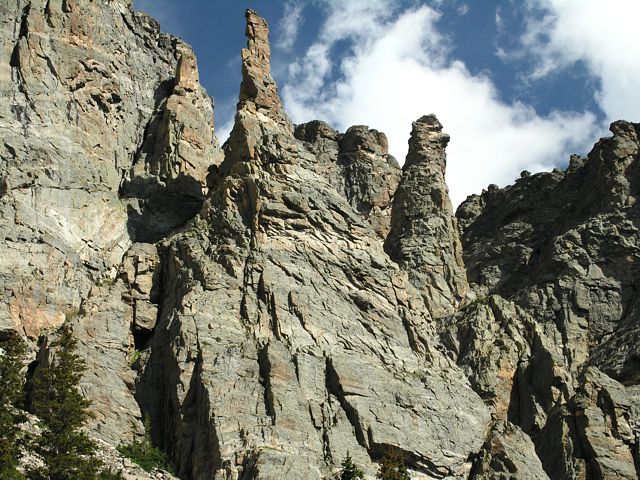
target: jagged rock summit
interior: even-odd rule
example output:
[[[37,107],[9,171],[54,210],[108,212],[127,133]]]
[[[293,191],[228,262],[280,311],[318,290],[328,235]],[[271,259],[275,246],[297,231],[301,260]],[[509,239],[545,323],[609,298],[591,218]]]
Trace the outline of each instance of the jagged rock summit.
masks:
[[[316,155],[314,143],[298,140],[284,111],[269,73],[266,23],[252,11],[247,12],[248,49],[243,50],[243,77],[235,125],[225,149],[225,158],[203,210],[187,230],[168,241],[168,285],[179,282],[182,286],[166,299],[157,328],[166,333],[151,340],[151,355],[141,379],[139,401],[158,423],[163,422],[170,410],[185,413],[165,430],[163,443],[173,447],[181,473],[201,479],[211,471],[224,478],[327,478],[349,451],[373,475],[373,461],[390,448],[399,449],[412,459],[412,468],[422,477],[467,474],[471,467],[469,455],[481,447],[490,414],[458,368],[437,351],[431,339],[435,332],[428,322],[432,313],[412,284],[407,271],[393,262],[384,251],[384,242],[364,212],[358,210],[358,196],[346,193],[356,179],[366,186],[368,177],[376,175],[376,164],[387,164],[386,146],[377,155],[368,144],[369,136],[386,145],[382,135],[361,126],[334,143],[331,159]],[[391,194],[380,209],[391,209],[391,218],[405,211],[406,205],[390,206]],[[354,140],[366,156],[352,155],[352,136],[365,137]],[[358,178],[351,178],[355,162],[364,164]],[[450,209],[448,227],[456,224]],[[414,156],[426,147],[417,143]],[[413,180],[409,174],[399,184]],[[449,233],[457,238],[455,227]]]
[[[129,1],[22,0],[0,6],[1,89],[0,124],[4,134],[0,149],[0,333],[15,329],[30,339],[34,360],[26,372],[27,377],[50,360],[48,336],[63,322],[70,323],[88,367],[82,379],[82,393],[92,401],[96,416],[88,428],[112,459],[113,447],[143,435],[142,417],[150,418],[153,441],[167,453],[180,479],[332,479],[348,452],[371,480],[382,457],[390,448],[405,456],[412,479],[637,479],[639,459],[638,268],[639,124],[614,122],[611,138],[601,140],[587,158],[573,157],[567,170],[524,176],[512,186],[468,198],[454,215],[444,178],[448,138],[434,114],[420,117],[413,125],[403,169],[389,153],[385,134],[361,125],[339,133],[321,120],[294,126],[287,117],[271,74],[267,23],[255,11],[246,11],[247,48],[242,50],[242,78],[234,128],[221,149],[213,131],[213,104],[199,82],[196,58],[186,43],[160,32],[157,22],[132,10]],[[127,466],[127,478],[142,478]]]

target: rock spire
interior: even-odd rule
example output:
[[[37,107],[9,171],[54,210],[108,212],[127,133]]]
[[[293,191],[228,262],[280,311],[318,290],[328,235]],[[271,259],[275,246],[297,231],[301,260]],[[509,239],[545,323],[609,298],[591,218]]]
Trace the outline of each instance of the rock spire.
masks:
[[[420,117],[413,125],[408,150],[399,187],[395,192],[391,217],[391,230],[384,246],[393,259],[409,271],[409,275],[423,294],[434,318],[454,313],[467,292],[468,288],[457,224],[449,197],[445,179],[446,157],[445,150],[450,137],[442,131],[443,127],[434,115]]]

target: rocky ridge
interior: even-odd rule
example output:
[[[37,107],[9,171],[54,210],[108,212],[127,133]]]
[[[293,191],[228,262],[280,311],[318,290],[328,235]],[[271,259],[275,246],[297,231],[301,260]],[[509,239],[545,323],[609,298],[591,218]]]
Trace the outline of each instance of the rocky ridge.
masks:
[[[0,331],[20,330],[39,352],[27,375],[48,357],[47,333],[65,321],[71,323],[88,366],[81,387],[97,414],[89,429],[105,445],[115,446],[142,434],[142,416],[151,418],[153,441],[168,453],[180,479],[329,479],[348,451],[371,479],[385,450],[398,449],[407,459],[413,479],[468,478],[637,479],[639,459],[638,318],[638,124],[614,122],[611,138],[601,140],[587,158],[573,157],[567,170],[526,176],[504,190],[493,187],[463,203],[454,216],[444,179],[448,138],[435,115],[423,116],[414,123],[403,169],[389,154],[385,134],[359,125],[340,133],[320,121],[294,126],[286,115],[270,72],[268,26],[254,11],[246,11],[247,48],[242,51],[242,79],[235,123],[229,139],[221,149],[213,131],[213,105],[199,83],[196,60],[187,44],[160,32],[156,21],[133,11],[129,1],[22,0],[0,7],[1,84],[0,125],[4,134],[0,150]]]

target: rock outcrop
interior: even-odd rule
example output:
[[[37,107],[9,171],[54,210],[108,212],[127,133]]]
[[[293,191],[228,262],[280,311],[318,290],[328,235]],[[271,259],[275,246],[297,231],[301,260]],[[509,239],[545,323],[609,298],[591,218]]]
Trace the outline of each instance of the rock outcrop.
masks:
[[[372,208],[388,209],[393,193],[370,181],[375,165],[398,169],[388,159],[385,136],[361,126],[341,135],[320,124],[297,127],[299,141],[283,111],[264,59],[268,57],[265,22],[249,10],[247,14],[248,49],[243,51],[243,78],[236,122],[225,148],[225,159],[202,212],[186,231],[165,242],[161,314],[138,390],[138,399],[164,434],[157,440],[171,452],[180,474],[188,478],[278,478],[320,479],[329,477],[348,452],[374,476],[374,462],[389,448],[400,449],[408,458],[417,479],[468,475],[471,454],[481,448],[490,415],[459,369],[438,352],[430,312],[406,271],[386,255],[379,221],[372,221]],[[328,155],[316,155],[322,139]],[[447,233],[457,237],[456,228]]]
[[[403,168],[389,153],[385,134],[365,126],[353,126],[342,134],[320,120],[294,126],[286,115],[271,72],[267,22],[250,9],[246,13],[247,48],[242,50],[242,78],[234,128],[222,149],[213,132],[213,104],[199,83],[195,54],[183,42],[160,32],[156,21],[133,11],[128,0],[21,0],[0,6],[0,129],[0,331],[17,330],[29,339],[34,360],[27,375],[49,359],[48,336],[65,321],[71,325],[87,367],[80,386],[96,412],[88,430],[101,442],[104,458],[133,478],[144,478],[112,449],[143,434],[142,417],[149,417],[154,442],[167,453],[180,479],[332,479],[348,452],[371,480],[385,451],[397,450],[406,458],[412,479],[637,479],[640,429],[638,260],[639,124],[613,123],[613,137],[601,140],[587,158],[573,156],[567,170],[523,176],[512,186],[468,198],[454,215],[444,178],[448,138],[434,114],[414,121]]]
[[[442,131],[442,126],[434,115],[422,117],[414,122],[409,143],[409,151],[403,169],[403,176],[394,195],[391,223],[391,231],[384,245],[390,256],[404,269],[408,270],[413,284],[418,287],[434,317],[441,317],[454,312],[464,297],[468,288],[457,227],[444,177],[446,164],[445,149],[450,137]]]
[[[553,479],[576,478],[638,478],[638,372],[637,353],[639,259],[638,210],[640,150],[639,139],[640,125],[621,121],[611,124],[612,136],[597,143],[587,158],[572,156],[568,169],[524,176],[506,189],[491,188],[480,196],[471,196],[458,209],[468,277],[480,303],[487,303],[501,327],[498,331],[482,306],[482,314],[460,312],[452,320],[457,335],[442,331],[451,341],[457,362],[468,371],[472,382],[495,397],[501,390],[508,409],[506,418],[531,437],[546,473]],[[508,387],[491,387],[491,379],[505,379]],[[510,312],[505,313],[503,297],[511,300]],[[483,341],[476,338],[484,328]]]
[[[134,350],[131,321],[142,318],[145,303],[128,301],[131,283],[119,273],[136,248],[135,241],[156,241],[184,224],[201,209],[208,166],[218,161],[211,102],[198,82],[194,56],[187,44],[160,32],[154,19],[132,11],[128,1],[90,2],[79,0],[19,1],[0,4],[0,125],[2,129],[0,156],[0,329],[16,329],[33,339],[67,321],[72,322],[83,353],[91,362],[82,383],[85,393],[96,405],[95,427],[101,431],[104,438],[116,444],[140,429],[140,410],[132,395],[135,373],[128,367]],[[154,246],[141,247],[153,256]],[[153,316],[152,309],[146,308],[146,317]]]

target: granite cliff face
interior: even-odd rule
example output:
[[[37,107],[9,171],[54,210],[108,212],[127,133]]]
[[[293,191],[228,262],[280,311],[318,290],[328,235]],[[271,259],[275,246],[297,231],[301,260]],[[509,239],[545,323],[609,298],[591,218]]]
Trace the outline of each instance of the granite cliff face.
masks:
[[[330,479],[348,452],[371,479],[384,452],[392,448],[406,456],[413,479],[502,478],[576,479],[637,478],[640,427],[638,258],[639,124],[616,122],[587,158],[573,157],[568,170],[525,176],[512,186],[469,197],[454,216],[444,180],[448,137],[433,114],[414,121],[404,167],[389,155],[385,134],[359,125],[340,133],[320,121],[294,126],[286,115],[270,72],[267,23],[253,11],[248,11],[239,100],[232,135],[221,149],[213,133],[213,104],[200,85],[193,51],[179,40],[161,33],[152,18],[133,12],[128,1],[20,0],[0,6],[1,87],[0,202],[0,331],[17,330],[30,339],[34,358],[26,376],[49,358],[47,335],[65,321],[71,324],[88,365],[81,387],[97,414],[89,429],[108,448],[142,435],[142,416],[151,418],[153,441],[167,452],[182,479]]]
[[[506,406],[503,417],[521,428],[532,440],[544,468],[552,478],[638,478],[638,410],[640,399],[638,352],[639,327],[638,292],[640,249],[638,196],[640,192],[639,124],[618,121],[611,124],[612,137],[599,140],[586,159],[573,155],[567,170],[528,175],[526,171],[514,185],[501,190],[491,187],[480,196],[471,196],[458,209],[468,277],[481,302],[453,317],[441,334],[450,340],[457,363],[469,372],[472,383],[499,405]],[[478,333],[484,323],[483,347],[478,351]],[[492,325],[497,320],[500,330]]]
[[[220,151],[213,133],[213,106],[198,82],[197,67],[189,46],[160,32],[158,24],[147,16],[132,12],[126,1],[96,2],[70,0],[22,1],[0,3],[0,73],[2,142],[0,148],[0,330],[16,329],[33,339],[67,321],[72,322],[91,371],[84,378],[84,392],[93,400],[96,413],[95,428],[103,438],[115,442],[125,435],[141,431],[140,410],[131,393],[135,387],[135,374],[128,366],[134,350],[132,331],[149,332],[157,318],[157,287],[152,278],[159,259],[154,245],[135,243],[159,240],[195,216],[203,203],[208,165],[219,161]]]

